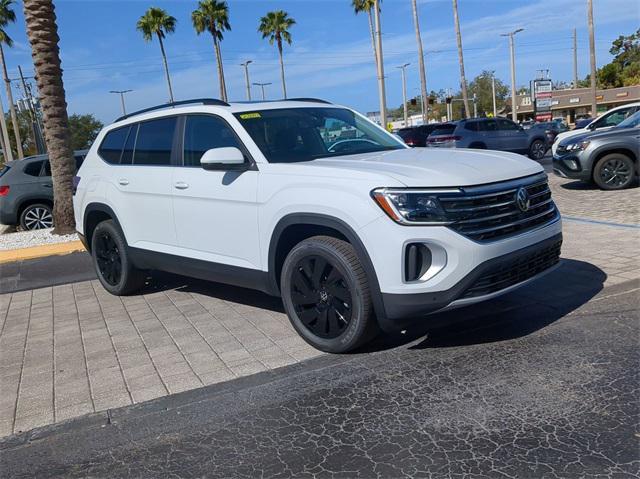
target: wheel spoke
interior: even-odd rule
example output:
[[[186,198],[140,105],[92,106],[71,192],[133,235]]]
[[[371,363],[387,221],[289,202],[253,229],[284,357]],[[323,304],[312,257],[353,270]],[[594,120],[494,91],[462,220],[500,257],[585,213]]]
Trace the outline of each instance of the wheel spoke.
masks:
[[[314,305],[318,303],[319,299],[317,295],[312,295],[310,296],[300,293],[294,291],[292,294],[292,301],[298,306],[303,306]]]
[[[309,279],[304,272],[303,269],[298,269],[294,274],[293,281],[293,285],[295,289],[296,289],[305,296],[309,296],[313,291],[311,284]]]
[[[308,308],[310,309],[303,310],[299,312],[298,311],[298,316],[303,323],[308,326],[318,318],[318,311],[314,308]]]
[[[313,275],[311,279],[311,283],[315,289],[319,289],[321,281],[328,263],[323,258],[317,257],[314,262],[313,271]]]

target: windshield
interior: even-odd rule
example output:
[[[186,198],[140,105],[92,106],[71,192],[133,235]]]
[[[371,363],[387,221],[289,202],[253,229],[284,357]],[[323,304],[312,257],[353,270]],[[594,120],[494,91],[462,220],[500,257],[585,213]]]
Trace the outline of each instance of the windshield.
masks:
[[[636,127],[640,126],[640,111],[639,111],[624,120],[620,123],[618,124],[616,128],[627,128]]]
[[[393,136],[381,130],[369,121],[349,110],[342,108],[314,107],[265,110],[237,113],[236,117],[252,138],[270,163],[288,163],[310,161],[315,159],[407,148]]]

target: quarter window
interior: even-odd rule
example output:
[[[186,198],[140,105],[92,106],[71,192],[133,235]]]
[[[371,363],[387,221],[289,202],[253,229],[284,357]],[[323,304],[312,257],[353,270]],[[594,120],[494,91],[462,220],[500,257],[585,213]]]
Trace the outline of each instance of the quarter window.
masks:
[[[209,115],[190,115],[186,117],[184,137],[184,166],[200,166],[200,161],[204,153],[210,149],[226,147],[234,147],[242,149],[232,129],[221,119],[217,117]]]
[[[27,164],[24,169],[23,172],[28,175],[31,176],[35,176],[35,177],[39,176],[42,169],[43,163],[43,161],[35,161],[37,162],[32,162]]]
[[[129,126],[113,130],[107,133],[98,151],[99,155],[108,163],[113,164],[117,164],[120,162],[120,158],[125,141],[129,130]]]
[[[176,116],[143,122],[139,124],[134,156],[133,161],[133,165],[154,165],[163,166],[170,165],[171,161],[171,154],[176,122]]]

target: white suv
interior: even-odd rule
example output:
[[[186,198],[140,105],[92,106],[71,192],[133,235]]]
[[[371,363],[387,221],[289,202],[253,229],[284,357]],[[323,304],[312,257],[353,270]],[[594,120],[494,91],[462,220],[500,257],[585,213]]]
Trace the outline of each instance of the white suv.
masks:
[[[428,313],[479,302],[507,292],[551,270],[560,261],[561,222],[541,165],[517,154],[474,150],[412,149],[355,111],[314,99],[232,104],[206,99],[165,105],[122,117],[99,134],[76,177],[74,204],[78,231],[92,255],[99,280],[108,291],[117,295],[131,294],[143,284],[146,271],[156,269],[254,289],[281,296],[292,325],[307,342],[324,351],[346,352],[368,341],[380,327],[384,331],[404,329],[416,322],[428,325]]]

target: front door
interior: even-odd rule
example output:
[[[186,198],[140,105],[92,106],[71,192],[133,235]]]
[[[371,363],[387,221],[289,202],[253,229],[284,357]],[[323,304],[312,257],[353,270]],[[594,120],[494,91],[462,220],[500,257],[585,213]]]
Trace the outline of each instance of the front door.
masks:
[[[525,152],[528,148],[528,134],[524,131],[513,121],[499,118],[497,121],[501,139],[503,145],[502,150],[514,152]]]
[[[248,155],[231,127],[221,117],[204,114],[195,114],[184,116],[183,129],[182,165],[176,168],[173,175],[173,211],[180,255],[221,264],[253,269],[261,269],[258,233],[257,198],[258,170],[240,171],[206,171],[200,165],[201,156],[209,149],[224,147],[237,147]]]

